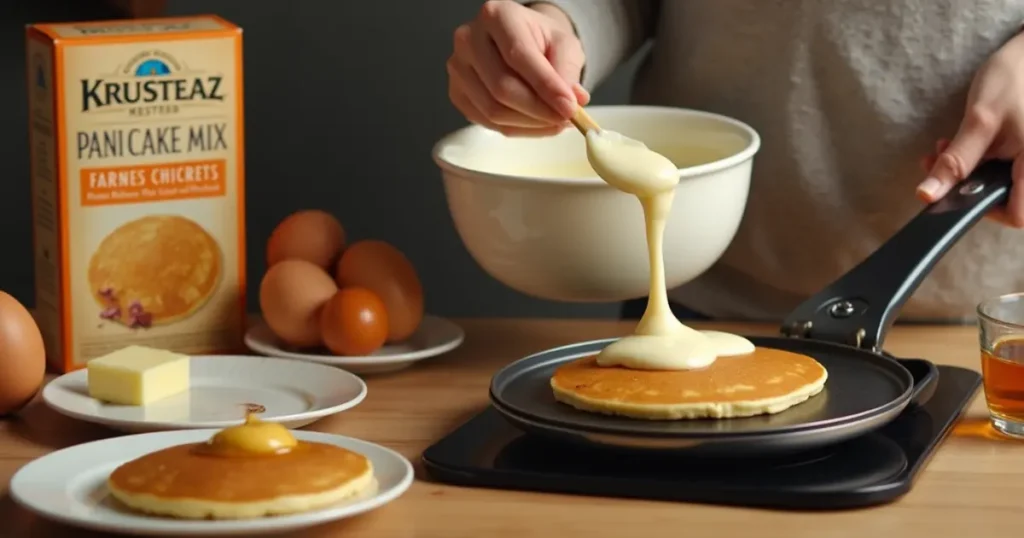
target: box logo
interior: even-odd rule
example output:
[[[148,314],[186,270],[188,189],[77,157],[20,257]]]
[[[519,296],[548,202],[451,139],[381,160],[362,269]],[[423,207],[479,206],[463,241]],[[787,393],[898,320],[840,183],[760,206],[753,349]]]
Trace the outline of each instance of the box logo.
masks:
[[[158,50],[148,50],[136,55],[110,75],[96,78],[81,79],[81,112],[89,112],[101,110],[106,112],[123,111],[133,115],[173,114],[178,112],[181,107],[200,106],[205,103],[225,101],[223,75],[193,72],[168,53]]]

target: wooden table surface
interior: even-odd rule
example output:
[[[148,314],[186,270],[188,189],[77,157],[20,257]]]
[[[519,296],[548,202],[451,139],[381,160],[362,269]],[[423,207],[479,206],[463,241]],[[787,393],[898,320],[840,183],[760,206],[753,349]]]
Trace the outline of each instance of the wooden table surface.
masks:
[[[643,536],[805,537],[824,538],[836,536],[958,537],[974,532],[986,537],[1018,535],[1024,516],[1024,443],[998,437],[988,424],[984,397],[979,393],[969,411],[923,472],[913,490],[898,502],[880,507],[840,512],[803,513],[659,502],[453,487],[429,481],[418,461],[421,451],[485,407],[490,376],[503,365],[528,354],[561,344],[626,334],[632,326],[618,322],[547,320],[464,320],[468,338],[460,349],[398,373],[368,378],[369,395],[358,408],[306,427],[364,439],[396,449],[415,463],[418,479],[407,493],[392,504],[357,518],[280,536],[297,537],[395,538],[428,537],[448,538],[559,537],[579,536],[623,538],[628,533]],[[63,417],[37,402],[0,424],[0,480],[5,487],[15,470],[34,458],[71,445],[118,435],[109,430]],[[885,347],[894,354],[929,358],[936,362],[978,369],[978,337],[974,326],[950,327],[896,327]],[[0,537],[81,537],[104,536],[54,524],[29,514],[5,495],[0,502]],[[774,334],[772,326],[708,325],[748,334]]]

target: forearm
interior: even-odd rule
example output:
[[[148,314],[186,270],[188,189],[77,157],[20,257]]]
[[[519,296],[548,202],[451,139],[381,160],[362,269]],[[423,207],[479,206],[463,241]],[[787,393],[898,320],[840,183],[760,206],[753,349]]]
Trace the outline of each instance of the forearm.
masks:
[[[557,20],[566,24],[581,40],[586,58],[582,84],[588,89],[593,89],[616,68],[632,56],[653,34],[657,6],[661,2],[654,0],[518,0],[532,8],[550,15]]]

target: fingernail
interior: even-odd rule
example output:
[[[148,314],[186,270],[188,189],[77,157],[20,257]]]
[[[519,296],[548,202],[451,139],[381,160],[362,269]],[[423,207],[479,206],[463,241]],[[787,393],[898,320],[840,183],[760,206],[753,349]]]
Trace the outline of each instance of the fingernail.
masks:
[[[923,194],[930,197],[936,196],[941,188],[942,184],[937,178],[928,178],[921,183],[920,183],[917,189],[919,193]]]
[[[557,112],[565,118],[570,118],[575,114],[577,106],[578,106],[576,102],[568,98],[562,97],[557,100]]]

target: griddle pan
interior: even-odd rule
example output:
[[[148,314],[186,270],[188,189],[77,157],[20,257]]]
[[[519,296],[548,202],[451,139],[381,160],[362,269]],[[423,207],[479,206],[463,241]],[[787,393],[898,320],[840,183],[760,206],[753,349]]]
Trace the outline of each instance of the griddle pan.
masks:
[[[991,209],[1005,201],[1011,185],[1010,163],[990,160],[939,201],[925,208],[867,259],[795,309],[783,322],[780,337],[747,336],[755,345],[806,354],[818,360],[830,373],[823,391],[807,401],[777,414],[744,418],[659,421],[614,417],[579,411],[554,399],[548,382],[556,367],[599,351],[615,339],[585,342],[543,351],[510,364],[493,376],[490,391],[491,404],[509,421],[525,431],[571,442],[618,448],[684,451],[697,455],[722,456],[767,455],[806,450],[843,441],[868,432],[890,422],[910,405],[924,402],[933,393],[939,371],[929,362],[931,373],[918,383],[900,361],[882,350],[884,339],[902,306],[948,249]]]

